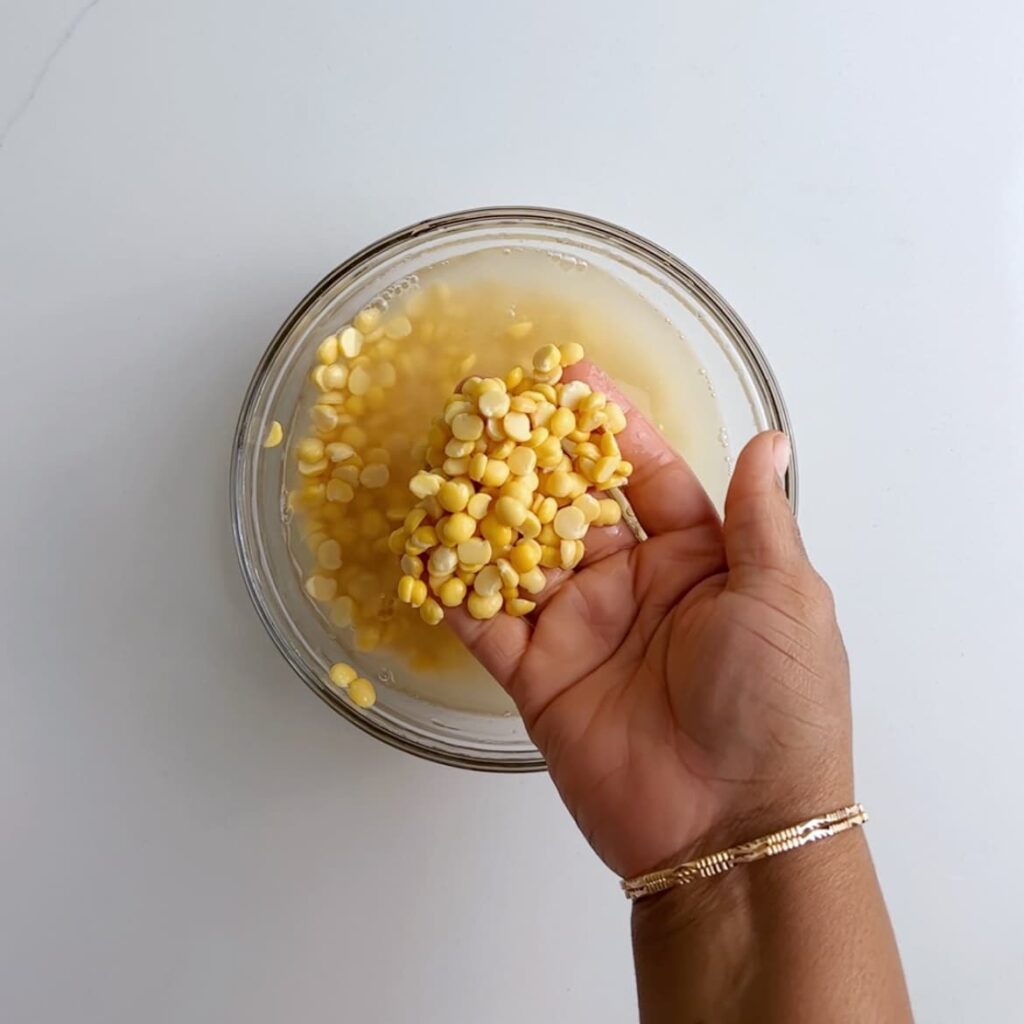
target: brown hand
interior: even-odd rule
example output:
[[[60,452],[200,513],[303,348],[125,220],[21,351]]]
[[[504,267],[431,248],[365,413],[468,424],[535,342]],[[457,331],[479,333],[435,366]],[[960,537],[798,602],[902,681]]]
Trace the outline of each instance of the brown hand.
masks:
[[[624,524],[591,532],[581,569],[553,576],[529,621],[501,615],[480,623],[461,611],[448,618],[468,647],[511,694],[569,810],[598,854],[620,875],[630,876],[726,846],[852,801],[847,664],[828,589],[808,564],[779,476],[788,461],[788,440],[772,431],[753,438],[737,462],[727,499],[725,525],[688,466],[598,370],[585,364],[573,369],[626,408],[630,423],[619,439],[624,456],[636,465],[627,495],[650,539],[638,544]]]

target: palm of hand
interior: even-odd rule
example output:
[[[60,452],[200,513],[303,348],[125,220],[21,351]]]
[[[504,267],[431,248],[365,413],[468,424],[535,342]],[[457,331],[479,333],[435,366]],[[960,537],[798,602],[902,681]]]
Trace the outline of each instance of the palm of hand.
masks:
[[[695,530],[660,536],[596,562],[566,582],[541,612],[529,644],[508,684],[565,802],[589,842],[612,869],[626,876],[685,858],[716,832],[735,834],[725,823],[763,813],[764,787],[754,806],[745,792],[756,782],[787,783],[770,777],[791,769],[805,733],[833,728],[832,718],[806,691],[819,670],[800,661],[798,650],[809,630],[783,609],[729,586],[720,533],[710,524]],[[780,791],[777,801],[784,807],[789,795]]]

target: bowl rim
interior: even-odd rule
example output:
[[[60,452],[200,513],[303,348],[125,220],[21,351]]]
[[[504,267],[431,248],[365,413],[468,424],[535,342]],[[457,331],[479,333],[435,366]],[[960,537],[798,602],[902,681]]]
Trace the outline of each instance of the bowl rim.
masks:
[[[298,322],[329,289],[370,260],[422,236],[462,226],[492,226],[523,223],[564,230],[608,242],[641,259],[693,292],[729,329],[772,422],[789,436],[794,449],[784,484],[787,497],[795,514],[798,506],[798,471],[790,418],[777,380],[752,332],[721,294],[685,262],[645,237],[609,221],[560,208],[536,206],[487,206],[466,209],[424,219],[385,235],[361,249],[323,276],[287,315],[257,363],[246,390],[236,424],[232,447],[229,487],[231,525],[237,559],[249,597],[267,633],[294,672],[325,703],[363,731],[390,746],[434,763],[483,772],[520,773],[543,771],[547,766],[541,754],[512,761],[496,757],[463,755],[453,751],[435,750],[385,729],[369,716],[333,699],[310,678],[307,667],[279,631],[250,567],[249,543],[241,524],[240,485],[248,456],[247,427],[268,369]]]

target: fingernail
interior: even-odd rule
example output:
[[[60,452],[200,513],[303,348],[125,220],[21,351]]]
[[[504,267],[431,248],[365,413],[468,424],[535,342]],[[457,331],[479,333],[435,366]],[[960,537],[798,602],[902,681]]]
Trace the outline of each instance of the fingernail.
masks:
[[[784,483],[786,473],[790,463],[791,453],[791,444],[789,438],[784,434],[778,434],[773,441],[773,458],[774,466],[780,485]]]

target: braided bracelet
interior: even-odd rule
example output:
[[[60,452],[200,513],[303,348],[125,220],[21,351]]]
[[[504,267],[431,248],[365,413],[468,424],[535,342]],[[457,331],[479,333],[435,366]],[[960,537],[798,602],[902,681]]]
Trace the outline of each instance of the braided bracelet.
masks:
[[[862,826],[869,818],[862,804],[854,805],[815,817],[782,830],[675,867],[649,873],[620,882],[625,895],[632,901],[679,886],[685,886],[700,878],[708,878],[726,873],[738,865],[754,862],[828,838],[853,828]]]

